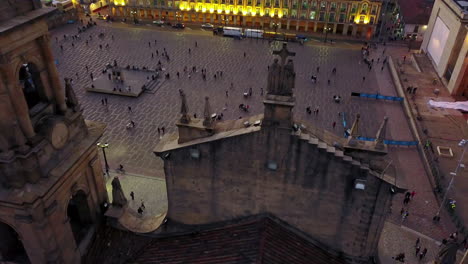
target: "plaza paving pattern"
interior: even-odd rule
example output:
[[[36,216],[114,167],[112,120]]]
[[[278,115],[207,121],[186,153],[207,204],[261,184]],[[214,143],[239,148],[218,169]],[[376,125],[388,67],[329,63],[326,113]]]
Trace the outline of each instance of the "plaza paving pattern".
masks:
[[[97,26],[80,35],[81,39],[71,46],[72,39],[63,40],[63,34],[76,34],[76,26],[66,26],[52,32],[53,47],[61,77],[69,77],[74,79],[74,88],[83,107],[85,118],[105,122],[108,126],[103,140],[111,144],[107,152],[112,169],[121,163],[129,170],[144,174],[160,168],[161,164],[151,152],[158,141],[157,128],[164,126],[167,132],[174,132],[180,106],[178,89],[183,89],[186,93],[190,112],[202,115],[204,97],[209,96],[213,112],[221,112],[226,105],[228,107],[223,113],[226,120],[246,115],[237,108],[240,103],[248,104],[252,110],[247,114],[252,115],[263,112],[261,88],[266,92],[267,66],[272,63],[275,56],[271,54],[274,49],[279,49],[281,43],[252,40],[239,41],[229,38],[147,30],[138,28],[120,28]],[[352,124],[356,113],[361,113],[361,130],[363,136],[374,136],[385,113],[378,107],[382,102],[350,98],[351,91],[378,92],[375,73],[369,72],[364,65],[359,65],[360,50],[342,49],[317,46],[301,46],[295,43],[289,45],[289,49],[296,52],[294,59],[297,75],[295,93],[296,98],[295,117],[308,121],[320,127],[332,130],[332,122],[337,121],[336,134],[343,135],[343,128],[337,112],[345,112],[348,126]],[[99,76],[106,63],[112,63],[115,58],[121,66],[132,65],[143,66],[155,68],[159,59],[171,76],[171,80],[165,82],[155,94],[144,94],[138,98],[125,98],[117,96],[107,96],[109,104],[107,108],[101,105],[101,100],[104,96],[85,92],[85,87],[91,85],[91,79],[85,69],[86,64],[95,77]],[[307,115],[304,109],[308,106],[319,107],[319,116]],[[316,72],[316,67],[320,67],[318,84],[311,84],[310,75]],[[185,65],[189,70],[195,65],[198,72],[189,77],[182,72]],[[160,55],[165,47],[170,57],[169,62],[156,54],[157,49]],[[253,96],[245,100],[241,95],[252,86]],[[208,80],[203,82],[200,72],[201,68],[207,68]],[[124,127],[131,119],[136,123],[136,129],[128,130]],[[337,104],[332,102],[333,95],[343,96],[343,103]],[[223,77],[214,80],[215,71],[223,71]],[[387,136],[401,140],[411,140],[411,137]],[[98,32],[104,32],[106,37],[102,40],[96,37]],[[110,49],[99,49],[99,44],[103,45],[110,43]],[[91,33],[93,38],[86,47],[85,41]],[[390,120],[389,126],[397,125],[400,120]],[[333,76],[330,71],[337,66],[337,75]],[[132,107],[133,113],[127,113],[127,105]],[[177,80],[176,71],[181,72],[181,78]],[[59,43],[55,43],[55,37],[59,37]],[[64,51],[60,51],[59,45],[63,45]],[[366,82],[362,81],[362,76],[366,76]],[[327,84],[327,79],[331,79],[331,85]],[[155,58],[151,59],[151,53],[155,54]],[[232,81],[234,88],[229,89]],[[151,41],[151,49],[147,44]]]
[[[157,128],[164,126],[169,133],[176,131],[175,123],[179,115],[180,105],[178,89],[183,89],[186,93],[190,113],[202,114],[204,97],[209,96],[213,112],[223,112],[225,119],[234,119],[242,116],[263,113],[261,87],[266,93],[267,66],[273,62],[272,51],[280,48],[281,43],[258,40],[236,40],[191,32],[185,33],[153,30],[148,27],[135,28],[123,25],[104,25],[90,29],[80,35],[81,39],[72,47],[70,38],[63,41],[63,34],[76,34],[76,26],[70,25],[52,31],[52,44],[61,77],[73,77],[74,88],[83,107],[85,118],[107,123],[107,129],[102,140],[110,144],[107,153],[112,170],[123,164],[128,172],[163,178],[162,163],[152,152],[159,139]],[[386,138],[397,140],[414,140],[400,103],[369,99],[351,98],[351,92],[379,93],[393,96],[397,95],[387,68],[381,71],[381,63],[375,65],[371,72],[360,61],[360,47],[356,45],[345,48],[332,47],[313,42],[303,47],[293,42],[287,47],[297,55],[293,58],[297,75],[294,93],[296,97],[295,118],[309,122],[319,127],[332,131],[339,136],[343,136],[343,127],[339,112],[346,112],[347,127],[351,126],[356,114],[361,114],[361,136],[374,137],[384,116],[390,116]],[[454,231],[449,221],[443,221],[437,227],[431,223],[432,215],[437,209],[437,204],[416,148],[391,148],[389,156],[400,169],[397,180],[405,180],[409,189],[417,192],[416,199],[410,203],[410,217],[405,221],[404,225],[439,240]],[[101,106],[102,95],[86,92],[84,88],[92,83],[85,66],[97,77],[107,63],[112,63],[115,58],[121,66],[132,65],[155,68],[159,59],[172,78],[165,82],[155,94],[144,94],[138,98],[128,98],[116,96],[108,96],[109,107]],[[401,225],[399,216],[401,196],[397,194],[390,219],[394,223]],[[383,61],[382,48],[371,51],[371,57]],[[304,109],[308,106],[320,109],[318,116],[308,115]],[[237,109],[240,103],[248,104],[252,108],[248,114]],[[165,47],[170,57],[169,62],[155,54],[157,49],[160,55]],[[195,65],[198,72],[189,76],[182,71],[185,65],[189,70]],[[253,90],[253,97],[246,99],[241,94],[247,91],[251,86]],[[200,68],[206,68],[208,73],[207,81],[202,80]],[[131,119],[137,124],[135,129],[127,130],[126,125]],[[343,102],[337,105],[331,98],[335,95],[342,96]],[[313,74],[319,77],[318,84],[312,84],[309,77]],[[215,80],[213,76],[216,71],[223,71],[223,77]],[[99,44],[110,43],[110,49],[99,50]],[[86,46],[85,41],[91,33],[94,39]],[[107,35],[102,40],[96,37],[101,31]],[[331,75],[332,68],[337,66],[337,75]],[[127,113],[127,105],[132,107],[132,113]],[[332,128],[333,121],[337,123],[336,129]],[[180,80],[176,76],[177,70],[181,75]],[[64,46],[64,52],[60,50],[59,45]],[[316,73],[316,67],[320,67],[320,72]],[[230,89],[231,81],[235,86]],[[153,51],[155,58],[150,58]]]

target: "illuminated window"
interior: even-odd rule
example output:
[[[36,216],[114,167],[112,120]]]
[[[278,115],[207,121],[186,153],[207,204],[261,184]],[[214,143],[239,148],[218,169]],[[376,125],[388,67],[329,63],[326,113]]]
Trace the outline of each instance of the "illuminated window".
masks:
[[[307,9],[308,7],[307,0],[303,0],[302,3],[302,9]]]
[[[365,16],[360,16],[359,21],[361,23],[363,23],[365,19]]]
[[[283,0],[283,7],[287,8],[289,3],[289,1],[287,0]]]
[[[352,6],[351,13],[356,13],[357,8],[356,4],[353,4]]]
[[[296,10],[292,10],[291,14],[291,18],[297,18],[297,11]]]
[[[339,18],[339,22],[343,23],[344,21],[345,23],[345,14],[341,13],[343,14],[340,14]]]
[[[315,10],[317,7],[317,2],[316,1],[312,1],[311,4],[311,8]]]
[[[314,20],[316,15],[316,11],[311,11],[310,14],[309,18],[312,20]]]
[[[368,10],[366,9],[368,9],[368,5],[366,4],[364,4],[362,5],[361,14],[366,14]]]
[[[297,9],[297,0],[293,0],[292,5],[292,7],[293,9]]]
[[[343,12],[346,12],[347,6],[347,4],[343,3],[341,5],[341,10],[339,11]]]
[[[375,15],[377,11],[377,6],[373,5],[371,10],[371,14],[374,14]]]
[[[332,11],[336,11],[336,3],[334,2],[332,2],[330,6],[330,10]]]
[[[275,0],[275,7],[279,7],[280,5],[280,4],[279,0]]]
[[[326,2],[324,1],[323,0],[320,4],[320,10],[324,11],[326,8]]]
[[[269,9],[265,9],[265,16],[268,16],[269,14],[270,9],[269,11]]]
[[[324,12],[320,12],[319,19],[319,21],[325,21],[325,13]]]
[[[256,8],[256,14],[260,14],[260,8]]]
[[[271,3],[270,4],[270,0],[266,0],[265,2],[265,6],[270,7]]]
[[[327,21],[331,22],[335,22],[335,13],[330,13],[329,16],[329,20]]]

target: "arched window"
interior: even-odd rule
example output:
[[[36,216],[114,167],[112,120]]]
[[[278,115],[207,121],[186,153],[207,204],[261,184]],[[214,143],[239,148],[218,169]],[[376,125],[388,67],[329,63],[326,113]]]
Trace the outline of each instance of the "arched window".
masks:
[[[19,80],[29,109],[31,109],[42,101],[44,101],[43,88],[42,83],[40,77],[40,73],[37,69],[36,66],[30,63],[22,65],[19,72]]]
[[[367,13],[368,5],[366,4],[364,4],[362,5],[361,14],[366,14]]]

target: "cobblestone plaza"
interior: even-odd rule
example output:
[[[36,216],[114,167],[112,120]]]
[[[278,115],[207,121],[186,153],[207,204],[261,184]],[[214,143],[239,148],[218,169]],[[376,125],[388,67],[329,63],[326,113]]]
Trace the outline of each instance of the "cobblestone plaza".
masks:
[[[204,96],[209,96],[213,112],[223,113],[225,119],[235,119],[241,116],[263,113],[261,90],[266,88],[267,68],[274,58],[272,51],[280,48],[280,43],[251,39],[241,41],[228,38],[216,37],[193,30],[183,32],[157,31],[150,27],[131,28],[116,22],[114,26],[108,24],[92,28],[80,35],[80,39],[73,44],[71,38],[63,39],[64,34],[76,34],[76,26],[66,26],[52,32],[53,47],[61,76],[74,78],[74,88],[84,109],[85,118],[104,122],[108,125],[103,140],[110,144],[107,153],[112,170],[122,163],[129,171],[149,175],[160,174],[161,162],[151,153],[158,140],[158,127],[165,127],[166,133],[175,131],[175,124],[180,108],[178,89],[183,89],[187,95],[190,113],[202,114]],[[375,65],[372,71],[360,63],[360,46],[351,46],[343,48],[325,46],[318,42],[311,42],[304,46],[291,42],[287,48],[297,53],[294,59],[297,74],[295,92],[296,99],[295,116],[318,127],[333,131],[339,136],[344,135],[343,120],[337,113],[345,112],[346,128],[350,127],[357,113],[361,114],[361,135],[373,137],[385,114],[381,104],[390,109],[400,109],[398,103],[352,98],[350,92],[363,92],[396,95],[395,90],[383,88],[392,84],[385,81],[377,82],[377,75],[389,76],[386,68],[381,72],[381,63]],[[106,63],[112,63],[115,58],[120,66],[132,65],[155,68],[159,60],[170,77],[154,94],[148,93],[136,98],[108,96],[108,107],[101,104],[104,95],[88,93],[84,89],[92,84],[90,73],[97,79]],[[386,137],[398,140],[412,140],[409,136],[389,133]],[[305,110],[308,106],[319,109],[318,115],[308,115]],[[250,105],[250,112],[246,113],[238,109],[240,103]],[[125,127],[132,119],[136,124],[136,128],[129,130]],[[333,95],[340,95],[344,100],[338,104],[333,101]],[[244,98],[243,94],[251,87],[253,91],[252,97]],[[200,72],[203,67],[207,70],[207,81],[203,80]],[[402,121],[389,119],[389,127],[395,126]],[[318,76],[318,83],[314,84],[310,79],[312,74]],[[165,48],[171,61],[160,56]],[[217,71],[222,71],[222,77],[213,78]],[[101,32],[105,34],[104,39],[96,36]],[[337,67],[337,75],[332,74],[333,67]],[[197,73],[189,73],[194,65]],[[374,55],[376,62],[379,55],[376,50]],[[129,105],[132,109],[131,114],[127,110]],[[98,48],[108,44],[109,48]],[[180,79],[175,75],[180,71]],[[331,127],[336,121],[336,128]]]

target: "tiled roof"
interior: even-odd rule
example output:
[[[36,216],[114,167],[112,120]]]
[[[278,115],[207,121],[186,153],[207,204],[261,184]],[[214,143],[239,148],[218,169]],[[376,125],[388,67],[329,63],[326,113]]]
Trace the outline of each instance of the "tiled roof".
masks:
[[[430,17],[432,8],[435,0],[397,0],[400,7],[400,13],[403,17],[403,21],[407,24],[427,25]]]
[[[142,264],[149,263],[162,263],[166,264],[185,263],[210,264],[219,263],[227,264],[234,263],[276,263],[299,264],[305,263],[310,264],[343,264],[347,261],[326,251],[304,234],[271,215],[264,216],[229,223],[221,226],[204,229],[200,231],[167,237],[156,238],[140,251],[130,262]]]

